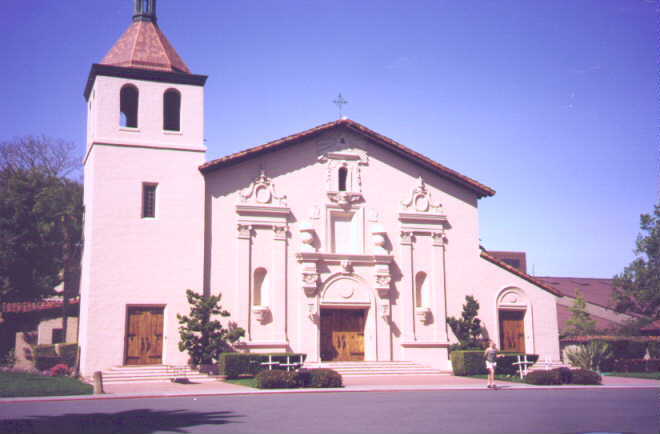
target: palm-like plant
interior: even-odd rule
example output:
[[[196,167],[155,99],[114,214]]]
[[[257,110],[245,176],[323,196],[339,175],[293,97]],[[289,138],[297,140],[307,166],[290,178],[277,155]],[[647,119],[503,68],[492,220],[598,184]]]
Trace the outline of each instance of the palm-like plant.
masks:
[[[577,347],[567,349],[565,353],[569,361],[573,366],[588,370],[599,371],[601,364],[610,358],[612,353],[609,344],[601,341],[592,341],[588,344],[575,346]]]

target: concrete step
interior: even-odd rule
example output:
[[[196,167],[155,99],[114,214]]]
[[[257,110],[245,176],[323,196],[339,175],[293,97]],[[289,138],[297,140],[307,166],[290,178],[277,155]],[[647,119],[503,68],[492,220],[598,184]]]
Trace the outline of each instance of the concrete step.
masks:
[[[102,372],[104,383],[109,384],[151,383],[162,382],[169,382],[176,378],[181,378],[186,379],[191,382],[210,382],[217,381],[216,377],[201,373],[189,367],[185,366],[151,365],[143,366],[118,366]]]
[[[451,371],[446,371],[429,367],[413,362],[370,362],[327,362],[307,363],[303,364],[305,368],[327,368],[332,369],[338,372],[343,376],[389,376],[412,375],[449,375]]]

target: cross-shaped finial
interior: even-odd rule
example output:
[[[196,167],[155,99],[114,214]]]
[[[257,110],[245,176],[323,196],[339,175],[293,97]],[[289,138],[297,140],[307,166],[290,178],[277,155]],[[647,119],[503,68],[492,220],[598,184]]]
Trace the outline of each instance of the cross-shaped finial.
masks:
[[[344,99],[340,92],[337,98],[338,99],[333,100],[333,102],[336,106],[337,105],[339,112],[339,117],[341,120],[342,116],[342,106],[348,103],[348,101]]]

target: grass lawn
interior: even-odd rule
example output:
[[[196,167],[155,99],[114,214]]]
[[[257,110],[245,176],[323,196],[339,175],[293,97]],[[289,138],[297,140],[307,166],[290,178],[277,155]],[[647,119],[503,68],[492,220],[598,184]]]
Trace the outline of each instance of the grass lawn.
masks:
[[[225,382],[238,385],[250,387],[255,388],[257,388],[256,383],[256,378],[252,377],[246,377],[242,378],[234,379],[229,379],[225,380]]]
[[[603,375],[615,377],[627,377],[634,378],[649,379],[660,380],[660,372],[640,372],[634,373],[636,372],[608,372]]]
[[[0,397],[17,397],[40,396],[84,395],[93,393],[93,387],[79,380],[69,377],[51,377],[33,374],[12,372],[0,372]]]
[[[520,377],[519,375],[512,376],[506,375],[497,375],[496,373],[495,377],[496,381],[503,381],[520,383],[524,383],[524,382]],[[480,379],[487,380],[488,376],[487,374],[478,374],[480,375],[475,375],[467,376],[470,378]]]

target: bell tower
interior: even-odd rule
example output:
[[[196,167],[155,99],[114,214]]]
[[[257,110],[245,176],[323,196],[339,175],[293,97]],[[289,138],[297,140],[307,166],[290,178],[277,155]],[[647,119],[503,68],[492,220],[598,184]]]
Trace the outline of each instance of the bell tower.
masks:
[[[81,372],[86,376],[110,366],[141,363],[184,365],[188,357],[179,351],[176,314],[187,312],[186,288],[202,290],[204,238],[204,179],[197,167],[205,162],[204,129],[204,87],[207,76],[193,74],[158,25],[155,0],[134,0],[132,19],[128,28],[100,62],[92,65],[84,92],[87,105],[87,143],[84,165],[85,244],[82,262],[80,322]],[[137,328],[147,335],[136,336],[133,324],[142,324]]]

